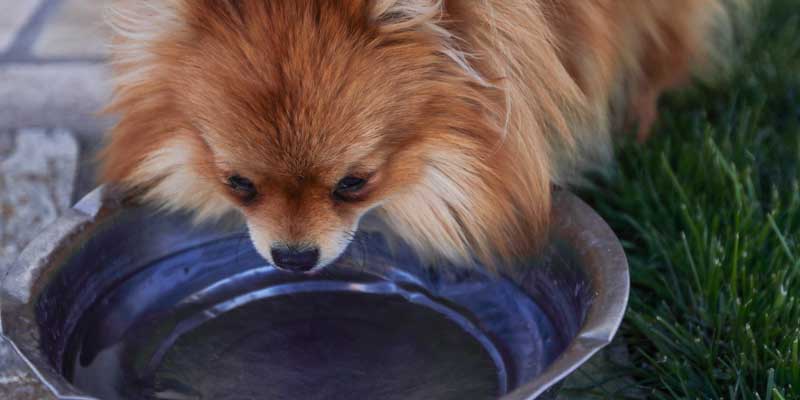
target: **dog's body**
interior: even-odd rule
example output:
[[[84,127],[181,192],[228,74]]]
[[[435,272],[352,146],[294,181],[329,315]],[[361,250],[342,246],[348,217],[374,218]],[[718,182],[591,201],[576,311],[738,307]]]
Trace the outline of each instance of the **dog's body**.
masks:
[[[238,209],[246,218],[254,243],[266,258],[294,269],[306,270],[330,264],[347,246],[362,214],[379,206],[386,220],[409,242],[425,254],[454,261],[511,259],[527,255],[541,243],[547,228],[552,186],[573,184],[586,170],[602,167],[610,157],[610,129],[624,115],[638,122],[640,138],[644,138],[653,122],[658,94],[688,80],[710,58],[711,36],[726,13],[717,0],[150,0],[119,8],[115,14],[117,90],[111,110],[122,115],[104,154],[104,179],[142,192],[144,197],[172,208],[190,208],[201,217],[216,217]]]

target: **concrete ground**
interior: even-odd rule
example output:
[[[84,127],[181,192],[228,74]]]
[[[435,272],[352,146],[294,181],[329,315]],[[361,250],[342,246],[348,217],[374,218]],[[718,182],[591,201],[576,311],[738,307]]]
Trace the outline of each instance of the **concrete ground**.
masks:
[[[111,124],[111,119],[97,115],[110,96],[110,88],[107,70],[104,65],[109,34],[103,23],[103,11],[110,0],[0,0],[0,132],[10,133],[25,128],[63,129],[75,134],[81,151],[79,188],[71,196],[72,201],[91,187],[91,158],[103,131]]]
[[[97,0],[0,0],[0,210],[0,274],[30,238],[54,219],[77,198],[92,188],[92,155],[97,147],[102,133],[112,121],[97,115],[110,95],[108,75],[103,63],[107,52],[108,30],[103,27],[102,16],[105,1]],[[52,165],[59,165],[58,174],[52,173]]]
[[[112,0],[0,0],[0,279],[4,276],[5,269],[27,242],[75,201],[93,187],[93,155],[98,147],[102,134],[112,123],[111,119],[97,115],[110,96],[109,74],[105,64],[109,31],[103,24],[103,10]],[[610,360],[625,360],[625,345],[604,352],[571,378],[567,386],[575,387],[590,386],[604,381],[609,372],[615,370]],[[33,393],[26,378],[9,365],[16,365],[7,359],[9,352],[0,339],[0,398],[11,398],[12,393]],[[617,380],[604,389],[611,391],[621,386],[621,381]],[[568,398],[587,398],[571,391]]]
[[[9,130],[21,127],[44,126],[56,126],[83,134],[96,135],[108,125],[108,120],[95,116],[109,96],[108,74],[103,64],[107,51],[108,30],[102,25],[105,0],[7,0],[0,3],[0,130]]]

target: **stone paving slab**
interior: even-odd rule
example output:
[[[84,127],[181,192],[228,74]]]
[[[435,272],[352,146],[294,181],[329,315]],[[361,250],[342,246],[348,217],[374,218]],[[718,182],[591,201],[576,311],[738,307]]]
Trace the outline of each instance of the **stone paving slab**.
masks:
[[[61,130],[51,131],[34,129],[19,132],[14,138],[13,146],[0,161],[0,278],[4,277],[7,269],[19,253],[30,240],[71,206],[74,183],[78,162],[79,153],[77,141],[69,132]]]
[[[0,3],[0,53],[6,52],[16,38],[19,31],[28,21],[41,4],[41,0],[2,0]]]
[[[45,59],[49,57],[82,58],[98,58],[106,56],[110,31],[104,22],[103,14],[105,8],[109,2],[105,0],[64,0],[50,19],[35,44],[33,50],[34,55]]]
[[[91,63],[62,63],[41,65],[21,64],[0,64],[0,130],[10,130],[26,127],[56,127],[68,129],[76,132],[95,133],[103,132],[111,124],[109,119],[99,118],[97,114],[107,102],[111,93],[107,70],[103,65]]]
[[[8,341],[7,339],[0,335],[0,399],[7,400],[46,400],[55,399],[55,396],[50,392],[38,381],[36,376]]]

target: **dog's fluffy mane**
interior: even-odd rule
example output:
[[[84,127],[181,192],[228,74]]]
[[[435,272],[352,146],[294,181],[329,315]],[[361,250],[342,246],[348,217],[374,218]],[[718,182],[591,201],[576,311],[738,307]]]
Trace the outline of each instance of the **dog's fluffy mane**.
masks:
[[[655,117],[655,105],[659,94],[688,80],[691,74],[709,65],[716,36],[725,25],[725,10],[718,0],[449,0],[290,0],[320,10],[334,9],[374,26],[382,46],[410,41],[422,42],[441,80],[438,88],[451,97],[450,108],[463,118],[440,121],[432,117],[428,137],[448,146],[449,151],[434,151],[419,184],[382,205],[385,218],[410,243],[431,256],[457,261],[470,260],[473,254],[482,259],[521,257],[540,244],[547,231],[552,186],[575,184],[587,170],[601,168],[611,158],[610,129],[626,115],[638,119],[642,138]],[[182,119],[172,90],[176,45],[192,29],[222,30],[226,24],[205,15],[216,7],[214,14],[266,16],[264,1],[142,0],[121,3],[108,14],[117,35],[112,56],[116,73],[115,96],[109,110],[121,116],[104,153],[104,179],[138,191],[169,208],[194,209],[200,218],[216,217],[231,210],[227,201],[208,183],[211,173],[199,154],[206,154],[208,145],[192,131],[196,128]]]

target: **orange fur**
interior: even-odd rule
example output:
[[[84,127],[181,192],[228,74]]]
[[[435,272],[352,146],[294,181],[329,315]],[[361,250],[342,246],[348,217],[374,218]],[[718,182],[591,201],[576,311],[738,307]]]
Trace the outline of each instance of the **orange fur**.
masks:
[[[171,208],[194,208],[200,217],[215,217],[237,209],[247,219],[256,248],[269,260],[269,248],[276,243],[314,245],[321,249],[320,267],[339,257],[363,213],[376,207],[404,238],[428,256],[463,262],[475,256],[488,263],[530,255],[546,235],[552,185],[572,185],[588,169],[601,168],[610,156],[610,128],[615,118],[612,110],[624,103],[640,125],[639,137],[645,139],[655,117],[655,104],[660,93],[685,81],[708,57],[711,30],[724,19],[724,10],[715,0],[275,0],[146,0],[121,3],[111,14],[118,36],[113,57],[117,80],[115,99],[108,110],[121,115],[104,153],[104,179],[144,193],[145,197]],[[371,178],[358,202],[339,202],[330,195],[339,178],[356,173]],[[257,199],[242,203],[224,184],[232,173],[248,177],[259,190]]]

